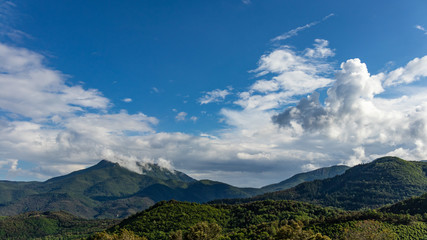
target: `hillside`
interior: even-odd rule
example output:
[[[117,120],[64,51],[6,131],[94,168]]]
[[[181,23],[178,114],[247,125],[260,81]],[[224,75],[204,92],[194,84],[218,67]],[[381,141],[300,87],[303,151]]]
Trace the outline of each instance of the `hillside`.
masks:
[[[392,205],[385,206],[380,209],[380,211],[385,212],[387,212],[399,214],[409,214],[413,215],[418,214],[425,216],[427,219],[427,193],[424,194],[420,196],[410,198],[403,201],[401,201]]]
[[[119,236],[124,233],[131,236],[145,238],[149,240],[198,239],[251,239],[255,240],[264,239],[268,240],[279,239],[404,239],[422,239],[427,233],[426,219],[413,216],[384,213],[373,211],[362,211],[350,212],[301,202],[285,200],[277,201],[266,200],[240,204],[202,204],[173,201],[159,203],[144,211],[127,218],[117,225],[104,232],[93,235],[89,240],[106,239],[113,236]]]
[[[12,182],[4,181],[0,182],[0,215],[10,216],[29,211],[56,211],[61,210],[69,212],[77,216],[87,218],[123,218],[147,208],[157,202],[163,200],[175,199],[196,202],[204,202],[220,198],[246,198],[261,193],[256,189],[247,189],[234,187],[224,183],[209,181],[197,181],[181,172],[168,170],[153,164],[140,164],[142,174],[131,171],[115,163],[104,160],[94,166],[62,176],[53,178],[43,182]]]
[[[52,239],[77,239],[88,236],[96,232],[102,231],[107,228],[118,223],[118,220],[88,220],[76,217],[66,212],[28,212],[28,213],[17,215],[17,216],[1,218],[0,221],[0,239],[29,239],[42,238],[48,236]]]
[[[30,212],[16,216],[0,218],[0,239],[78,239],[91,235],[90,239],[186,239],[200,239],[201,234],[209,237],[204,239],[251,239],[257,240],[262,239],[346,239],[423,239],[427,234],[427,216],[389,213],[388,208],[383,208],[379,211],[372,210],[364,211],[347,211],[300,202],[286,200],[274,201],[270,200],[228,205],[224,204],[203,204],[174,201],[162,201],[147,209],[119,222],[119,220],[88,220],[76,217],[65,212]],[[410,199],[394,205],[405,206]]]
[[[311,171],[297,174],[288,179],[276,184],[273,184],[262,187],[261,190],[265,192],[271,192],[289,189],[301,183],[316,180],[320,180],[333,177],[339,175],[343,174],[346,170],[350,168],[350,167],[342,165],[338,165],[336,166],[321,168]]]
[[[347,209],[375,208],[402,200],[413,196],[417,196],[427,192],[427,163],[407,161],[394,157],[382,157],[370,163],[359,165],[349,169],[343,174],[328,179],[306,182],[287,190],[268,193],[245,200],[250,201],[269,199],[279,200],[283,199],[303,201]]]
[[[55,211],[62,210],[67,211],[77,216],[87,218],[123,218],[149,207],[159,201],[173,199],[177,200],[203,203],[217,199],[247,198],[277,189],[284,189],[301,182],[316,179],[322,179],[342,173],[347,167],[341,166],[320,169],[306,173],[298,174],[289,179],[277,184],[264,187],[260,189],[254,188],[240,188],[216,181],[204,180],[198,181],[179,171],[171,171],[154,164],[141,163],[137,165],[143,174],[136,173],[109,161],[103,160],[94,166],[65,175],[53,178],[43,182],[22,182],[0,181],[0,215],[10,216],[30,211]]]

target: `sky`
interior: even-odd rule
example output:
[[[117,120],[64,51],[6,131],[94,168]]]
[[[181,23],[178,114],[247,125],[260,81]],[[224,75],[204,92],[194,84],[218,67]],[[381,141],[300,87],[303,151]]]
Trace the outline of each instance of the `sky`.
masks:
[[[130,1],[62,1],[50,0],[40,1],[0,1],[0,179],[27,181],[41,181],[91,166],[103,159],[117,162],[133,170],[137,161],[156,163],[168,169],[177,169],[197,179],[211,179],[243,187],[258,187],[284,180],[297,173],[340,164],[352,166],[369,162],[386,154],[410,160],[427,160],[427,2],[423,0],[396,1],[276,0],[196,0],[180,1],[158,0]]]

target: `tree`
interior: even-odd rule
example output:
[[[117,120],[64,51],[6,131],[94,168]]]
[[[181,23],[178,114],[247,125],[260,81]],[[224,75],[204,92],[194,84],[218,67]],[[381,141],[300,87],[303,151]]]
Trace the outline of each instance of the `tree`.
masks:
[[[372,220],[361,221],[357,222],[355,226],[344,230],[342,238],[346,240],[356,240],[360,239],[371,240],[380,240],[397,239],[398,236],[390,230],[383,227],[379,222]]]
[[[190,229],[186,236],[186,240],[215,240],[219,238],[221,234],[222,229],[221,228],[218,224],[214,223],[201,222],[199,223],[198,223],[192,227]]]

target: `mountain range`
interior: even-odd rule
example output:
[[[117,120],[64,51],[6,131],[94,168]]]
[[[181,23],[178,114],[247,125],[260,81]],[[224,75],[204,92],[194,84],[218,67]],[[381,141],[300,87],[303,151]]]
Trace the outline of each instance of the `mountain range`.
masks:
[[[307,173],[299,174],[281,183],[261,188],[240,188],[223,183],[209,180],[196,180],[181,172],[168,170],[157,165],[144,163],[139,165],[142,174],[131,171],[117,163],[102,160],[97,164],[89,168],[73,172],[63,176],[55,177],[44,182],[22,182],[0,181],[0,214],[9,216],[31,211],[46,211],[63,210],[83,218],[122,218],[152,206],[155,202],[173,199],[182,201],[199,202],[205,202],[217,199],[240,198],[247,198],[276,189],[282,190],[296,185],[303,181],[326,178],[334,174],[340,174],[345,171],[347,167],[327,168]]]
[[[223,183],[209,180],[196,180],[181,172],[166,169],[154,164],[143,164],[139,166],[143,174],[134,172],[116,163],[103,160],[94,166],[42,182],[22,182],[0,181],[0,215],[10,216],[30,211],[55,211],[62,210],[82,218],[122,218],[134,214],[151,206],[160,201],[174,199],[180,201],[185,201],[202,203],[212,201],[219,203],[238,203],[269,199],[282,200],[295,200],[352,210],[364,208],[375,208],[427,192],[427,162],[419,162],[407,161],[394,157],[384,157],[367,164],[363,164],[350,168],[346,166],[336,166],[314,170],[310,172],[298,174],[282,182],[259,188],[240,188]]]
[[[269,199],[276,200],[294,200],[341,208],[349,210],[356,210],[364,208],[376,208],[402,200],[414,196],[418,196],[427,192],[427,162],[419,161],[408,161],[395,157],[383,157],[366,164],[358,165],[349,169],[343,174],[330,178],[305,182],[289,189],[262,194],[248,199],[229,200],[228,203],[246,201],[246,202]]]

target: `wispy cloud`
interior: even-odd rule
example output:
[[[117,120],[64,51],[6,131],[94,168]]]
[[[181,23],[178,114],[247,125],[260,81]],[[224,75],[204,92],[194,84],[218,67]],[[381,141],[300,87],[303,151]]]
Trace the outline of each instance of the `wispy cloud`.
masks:
[[[209,92],[206,92],[204,96],[199,99],[200,104],[206,104],[214,102],[220,102],[224,100],[231,92],[233,88],[229,86],[228,88],[223,90],[217,89],[214,90]]]
[[[30,35],[18,29],[14,29],[14,23],[16,12],[15,7],[16,9],[16,4],[12,1],[0,1],[0,36],[4,37],[8,40],[10,40],[16,43],[21,41],[24,39],[32,39],[34,38]]]
[[[242,0],[242,3],[247,4],[245,5],[251,4],[251,0]]]
[[[335,15],[332,13],[323,18],[319,21],[315,21],[307,24],[303,26],[298,27],[287,32],[274,38],[271,40],[272,42],[284,40],[295,36],[298,35],[299,32],[312,27],[326,20]]]
[[[153,94],[154,93],[159,93],[160,91],[158,88],[154,87],[151,88]]]
[[[421,31],[425,34],[427,35],[427,31],[424,27],[420,25],[416,25],[415,28]]]
[[[176,118],[175,116],[176,121],[184,121],[186,120],[186,116],[189,115],[185,112],[179,112],[176,116]]]
[[[133,101],[131,98],[125,98],[121,100],[124,102],[129,103]]]

